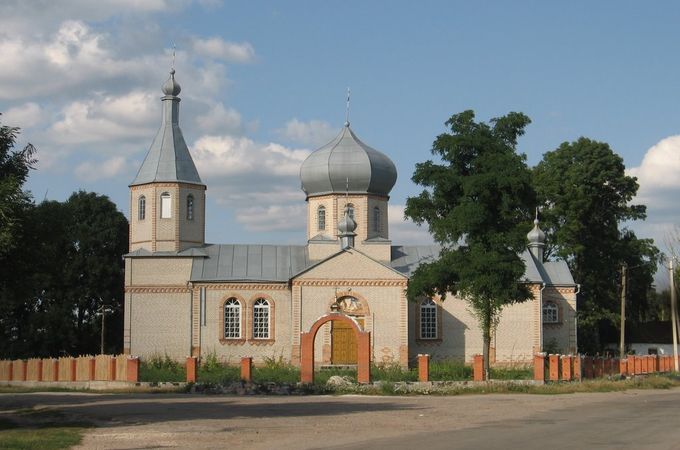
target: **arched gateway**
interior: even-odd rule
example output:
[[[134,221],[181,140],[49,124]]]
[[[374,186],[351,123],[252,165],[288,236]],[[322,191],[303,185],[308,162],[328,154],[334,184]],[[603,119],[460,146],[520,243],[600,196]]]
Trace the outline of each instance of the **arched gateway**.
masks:
[[[362,331],[356,321],[344,314],[340,313],[329,313],[319,318],[311,327],[309,332],[301,332],[301,347],[300,351],[301,371],[301,381],[305,383],[312,383],[314,379],[314,343],[316,335],[321,326],[330,321],[338,321],[350,325],[355,332],[357,344],[357,381],[360,383],[370,383],[370,332]]]

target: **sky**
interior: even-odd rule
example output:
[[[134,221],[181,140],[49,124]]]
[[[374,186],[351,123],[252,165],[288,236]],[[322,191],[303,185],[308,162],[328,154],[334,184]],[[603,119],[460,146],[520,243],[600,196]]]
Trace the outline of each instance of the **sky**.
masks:
[[[23,129],[18,145],[35,144],[39,161],[27,184],[36,200],[64,200],[79,188],[107,195],[128,216],[131,183],[161,123],[160,86],[167,80],[175,45],[176,80],[181,84],[180,125],[202,179],[208,186],[206,240],[217,243],[304,243],[306,201],[299,182],[299,166],[309,153],[337,135],[345,120],[346,88],[351,88],[350,123],[361,140],[391,157],[399,173],[390,201],[390,234],[394,244],[430,243],[428,231],[402,219],[405,199],[421,191],[410,179],[416,163],[431,158],[431,144],[451,115],[472,108],[483,122],[516,110],[533,119],[517,146],[532,167],[561,143],[584,136],[608,143],[624,160],[628,173],[637,177],[640,188],[635,202],[648,205],[648,220],[628,225],[641,237],[652,237],[663,250],[665,238],[680,221],[680,26],[680,2],[587,1],[557,2],[356,1],[330,2],[311,1],[125,0],[3,0],[0,4],[0,122]]]

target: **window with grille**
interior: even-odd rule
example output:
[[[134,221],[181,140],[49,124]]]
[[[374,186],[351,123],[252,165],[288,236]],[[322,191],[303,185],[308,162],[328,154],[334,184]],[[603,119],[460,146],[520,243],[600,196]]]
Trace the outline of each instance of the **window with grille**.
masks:
[[[420,339],[437,339],[437,306],[431,298],[422,302],[420,306]]]
[[[319,206],[317,210],[318,222],[318,230],[321,231],[325,230],[326,226],[326,211],[324,206]]]
[[[380,230],[380,210],[378,207],[374,207],[373,212],[373,231],[375,232],[379,232]]]
[[[172,217],[171,210],[172,203],[171,199],[171,195],[167,192],[161,194],[161,218],[170,218]]]
[[[193,220],[194,216],[194,198],[191,194],[187,196],[187,214],[186,216],[189,221]]]
[[[559,323],[559,309],[557,305],[553,302],[548,301],[544,303],[542,313],[543,319],[543,323]]]
[[[138,220],[144,220],[145,218],[146,201],[145,196],[141,196],[139,197],[138,206]]]
[[[237,339],[241,337],[241,304],[236,298],[229,298],[224,305],[224,339]]]
[[[263,299],[257,299],[253,306],[253,339],[270,339],[270,306],[267,300]]]

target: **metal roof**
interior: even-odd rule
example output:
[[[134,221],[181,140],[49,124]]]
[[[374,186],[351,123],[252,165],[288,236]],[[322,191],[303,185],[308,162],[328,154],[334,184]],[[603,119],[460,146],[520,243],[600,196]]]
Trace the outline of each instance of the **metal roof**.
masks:
[[[306,245],[259,245],[237,244],[210,244],[203,247],[207,254],[207,258],[194,259],[190,281],[252,281],[287,282],[295,275],[311,265]]]
[[[303,191],[309,196],[333,193],[369,193],[381,195],[388,195],[397,180],[397,172],[394,163],[384,154],[363,143],[353,132],[347,123],[338,136],[329,143],[313,152],[303,163],[300,170],[300,176]]]
[[[529,251],[524,251],[520,256],[525,264],[525,272],[524,277],[526,281],[537,283],[545,283],[548,285],[575,285],[574,281],[567,265],[565,261],[548,261],[541,264],[533,257]],[[420,264],[431,262],[435,261],[438,257],[441,247],[434,245],[428,246],[392,246],[391,266],[396,270],[410,277],[411,277]]]
[[[180,98],[176,96],[180,90],[179,84],[175,83],[173,69],[170,79],[163,85],[163,91],[166,95],[162,99],[163,113],[161,126],[131,186],[155,182],[180,182],[203,185],[179,126],[179,106]]]

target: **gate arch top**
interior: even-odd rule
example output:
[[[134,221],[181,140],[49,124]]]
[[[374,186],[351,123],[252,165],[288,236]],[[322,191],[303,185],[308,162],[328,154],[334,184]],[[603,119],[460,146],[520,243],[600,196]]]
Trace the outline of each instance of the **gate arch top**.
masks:
[[[312,383],[314,379],[314,340],[319,329],[328,322],[337,321],[343,322],[350,325],[353,329],[357,338],[357,381],[360,383],[370,383],[370,332],[363,331],[355,320],[351,317],[341,313],[328,313],[316,320],[310,328],[309,332],[301,332],[301,347],[300,351],[301,363],[301,381],[304,383]]]

